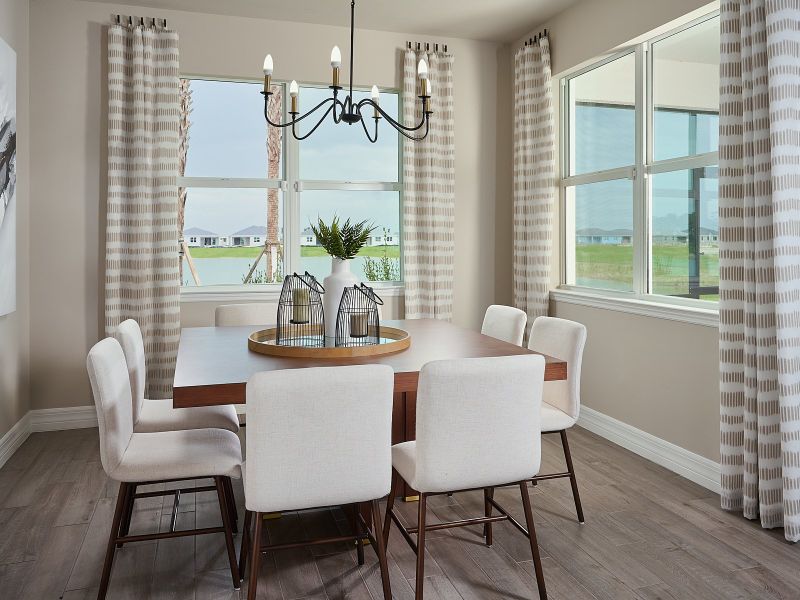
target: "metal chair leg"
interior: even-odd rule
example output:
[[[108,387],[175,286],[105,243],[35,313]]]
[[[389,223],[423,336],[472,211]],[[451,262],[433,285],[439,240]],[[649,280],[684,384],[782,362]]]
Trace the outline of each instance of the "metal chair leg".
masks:
[[[485,515],[488,518],[492,516],[492,505],[490,502],[494,495],[494,488],[485,488],[484,491]],[[484,524],[484,536],[486,540],[486,546],[493,546],[493,534],[492,523],[491,522]]]
[[[388,547],[388,543],[391,523],[391,512],[393,508],[396,496],[398,494],[401,483],[401,479],[399,473],[393,470],[393,476],[391,490],[387,500],[387,505],[382,534],[385,547]]]
[[[119,532],[119,537],[123,537],[128,535],[132,518],[133,509],[134,509],[135,496],[137,488],[136,484],[131,483],[126,486],[123,511]],[[117,543],[116,547],[120,548],[124,545],[121,543]]]
[[[247,600],[256,600],[256,595],[259,571],[261,545],[260,545],[263,522],[263,515],[259,512],[253,512],[254,521],[253,536],[251,550],[252,553],[248,588]]]
[[[378,499],[371,502],[373,529],[380,569],[384,600],[392,600],[388,564],[386,553],[386,548],[383,535],[380,529],[381,528],[380,509]]]
[[[566,430],[562,430],[560,434],[568,471],[570,474],[570,481],[578,519],[581,524],[585,523],[584,515],[581,502],[573,463],[568,443]]]
[[[116,549],[116,543],[124,511],[127,506],[126,501],[130,484],[122,482],[119,489],[114,516],[108,542],[100,584],[98,591],[97,600],[105,600],[108,588],[112,566]]]
[[[426,514],[427,494],[421,493],[419,498],[418,517],[417,551],[416,566],[415,600],[423,600],[424,588],[424,564],[425,544],[426,522]]]
[[[220,510],[223,522],[224,533],[234,589],[240,589],[240,580],[237,561],[233,542],[232,527],[229,505],[226,500],[226,495],[223,480],[225,478],[217,476],[214,479],[216,486]]]
[[[539,595],[540,600],[547,600],[547,595],[543,571],[539,549],[535,531],[535,527],[530,499],[528,487],[526,481],[519,484],[522,500],[528,533],[532,554],[534,567]]]
[[[246,571],[247,559],[247,554],[249,550],[248,545],[250,541],[250,530],[252,522],[252,511],[245,510],[245,515],[241,545],[239,563],[239,573],[240,579],[243,579]]]

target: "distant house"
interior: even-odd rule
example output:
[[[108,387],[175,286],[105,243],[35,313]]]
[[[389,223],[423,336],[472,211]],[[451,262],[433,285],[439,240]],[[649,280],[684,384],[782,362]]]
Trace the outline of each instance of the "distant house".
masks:
[[[184,231],[184,238],[188,247],[215,247],[220,245],[220,236],[213,232],[196,227],[192,227]]]
[[[672,233],[654,233],[653,238],[653,243],[657,245],[686,245],[689,240],[688,228],[680,231]],[[718,231],[711,228],[699,227],[700,245],[714,245],[718,244]]]
[[[367,245],[370,246],[376,246],[391,245],[389,246],[399,245],[400,235],[396,232],[384,233],[384,231],[380,229],[380,233],[375,233],[368,238]]]
[[[300,238],[300,246],[315,246],[319,245],[316,237],[313,231],[310,227],[307,227],[301,231]]]
[[[249,247],[260,246],[265,243],[267,231],[265,226],[250,226],[230,235],[230,245],[236,247]]]
[[[584,228],[576,231],[576,243],[579,245],[632,245],[632,231],[624,229],[605,230],[597,228]]]

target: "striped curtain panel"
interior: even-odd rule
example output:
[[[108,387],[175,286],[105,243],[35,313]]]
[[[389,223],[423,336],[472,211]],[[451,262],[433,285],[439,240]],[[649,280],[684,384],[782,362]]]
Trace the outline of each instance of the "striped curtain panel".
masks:
[[[513,159],[513,268],[514,304],[527,313],[529,327],[535,318],[548,314],[552,247],[553,207],[556,192],[555,153],[555,127],[552,101],[549,39],[545,35],[539,41],[521,48],[515,53]]]
[[[800,7],[795,0],[723,0],[721,6],[720,127],[719,155],[720,281],[720,327],[722,508],[743,512],[748,519],[759,519],[764,528],[783,527],[787,541],[800,541],[800,177],[797,170],[800,163]]]
[[[178,249],[178,193],[176,180],[179,151],[179,82],[178,37],[175,32],[151,27],[111,25],[108,36],[108,188],[106,235],[105,324],[106,335],[112,335],[121,321],[131,317],[140,324],[145,340],[147,367],[147,398],[170,398],[180,331],[180,287]]]
[[[453,56],[442,52],[416,52],[407,49],[404,56],[404,93],[403,116],[405,125],[418,124],[421,118],[417,71],[418,60],[424,58],[429,66],[429,81],[432,89],[430,131],[426,139],[419,141],[404,140],[403,165],[404,190],[403,211],[405,310],[405,318],[432,318],[448,320],[452,317],[454,267],[454,215],[455,193],[453,87]]]

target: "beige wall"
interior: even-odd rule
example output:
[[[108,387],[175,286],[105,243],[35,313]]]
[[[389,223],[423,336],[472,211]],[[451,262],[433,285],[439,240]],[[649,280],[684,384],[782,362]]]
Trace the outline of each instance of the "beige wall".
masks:
[[[27,0],[0,0],[0,36],[17,52],[17,166],[16,211],[17,233],[17,311],[8,316],[0,316],[0,438],[12,428],[29,410],[28,362],[29,358],[29,278],[30,268],[29,245],[30,168],[29,87],[29,9]]]
[[[154,10],[69,0],[33,0],[31,7],[32,90],[33,144],[38,176],[34,182],[32,215],[37,239],[49,242],[32,244],[32,408],[47,408],[90,404],[91,400],[84,364],[86,351],[101,335],[102,238],[105,195],[105,27],[113,12],[163,17],[181,34],[181,64],[183,73],[235,77],[258,77],[265,52],[274,54],[276,78],[324,82],[330,77],[329,52],[334,43],[347,48],[349,31],[345,28]],[[456,202],[455,322],[464,325],[478,327],[485,307],[493,302],[495,289],[490,274],[495,266],[494,205],[497,138],[495,134],[497,44],[441,38],[455,54]],[[400,87],[399,49],[416,36],[363,30],[356,35],[356,83]],[[211,324],[214,303],[183,304],[185,324]]]
[[[716,328],[551,301],[551,314],[584,323],[589,328],[582,379],[582,400],[584,405],[714,461],[719,461],[719,428],[718,353]],[[584,0],[533,30],[532,34],[547,28],[551,39],[554,80],[554,100],[558,102],[557,76],[654,31],[668,30],[670,22],[689,13],[699,16],[715,8],[702,0],[673,0],[669,2],[630,0]],[[507,210],[497,215],[498,222],[511,223],[511,212]],[[554,283],[558,283],[559,266],[556,259],[553,270]],[[508,251],[498,248],[497,255]]]

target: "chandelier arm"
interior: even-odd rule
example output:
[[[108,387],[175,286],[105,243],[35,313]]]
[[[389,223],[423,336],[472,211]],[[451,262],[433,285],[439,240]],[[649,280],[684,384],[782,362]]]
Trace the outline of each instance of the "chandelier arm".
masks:
[[[368,140],[372,143],[376,142],[378,138],[378,120],[379,119],[375,118],[375,134],[374,138],[371,137],[367,128],[366,123],[364,118],[362,117],[361,121],[362,127]]]
[[[268,114],[268,98],[265,102],[264,115],[267,123],[275,127],[285,128],[290,126],[294,123],[300,122],[307,117],[315,113],[320,108],[327,103],[332,101],[332,98],[326,98],[312,109],[301,116],[286,123],[275,123],[270,120]]]
[[[334,105],[328,106],[328,108],[319,120],[314,126],[307,134],[300,136],[297,133],[294,126],[300,119],[292,122],[292,134],[298,141],[302,141],[312,135],[325,119],[332,110]],[[309,112],[308,114],[303,116],[308,116]]]
[[[346,108],[345,104],[341,101],[334,95],[333,114],[332,114],[334,122],[337,124],[341,123],[342,119],[342,115],[346,112]],[[338,118],[336,112],[336,106],[340,107],[341,111]]]
[[[429,132],[429,121],[426,114],[425,120],[424,118],[425,124],[425,131],[423,135],[417,136],[410,134],[398,128],[398,132],[406,138],[412,141],[420,141],[424,140],[427,136]]]
[[[432,111],[428,111],[424,113],[419,124],[415,126],[407,126],[397,121],[382,109],[379,105],[369,98],[365,98],[358,103],[358,108],[361,112],[362,106],[367,105],[371,106],[377,110],[395,129],[411,132],[420,130],[426,123]]]

